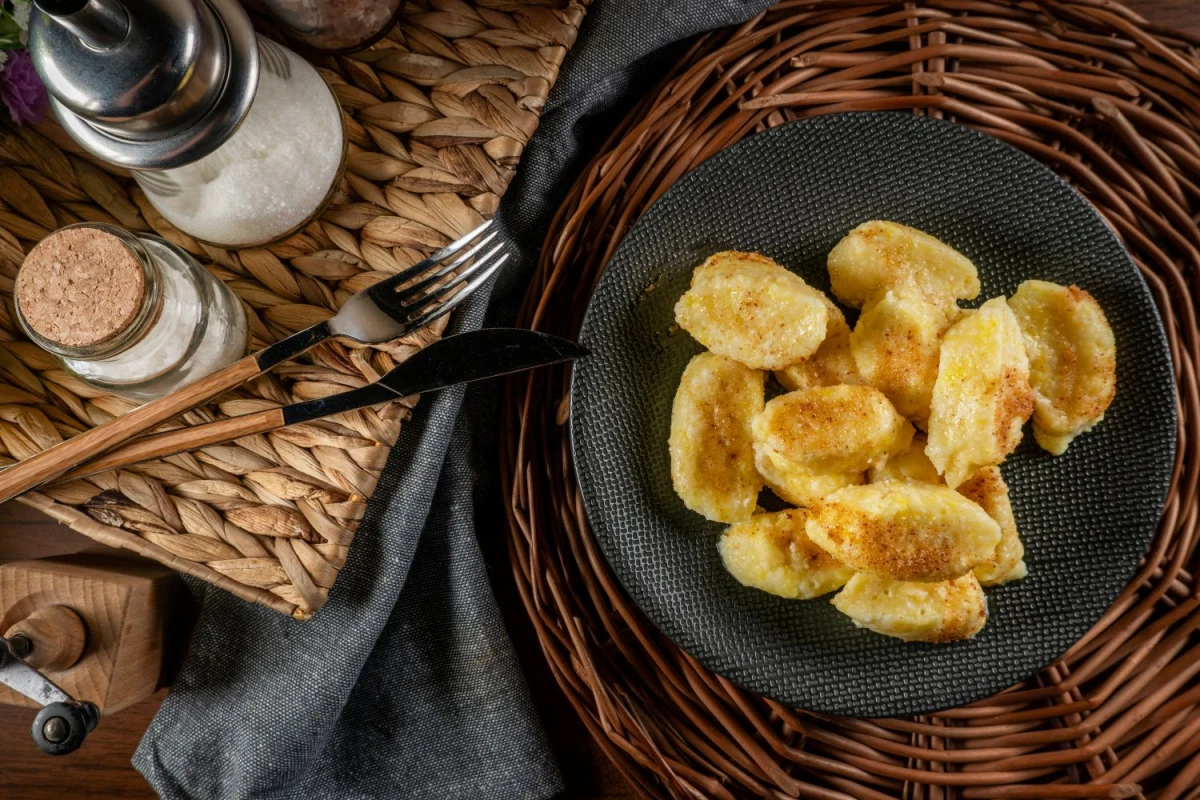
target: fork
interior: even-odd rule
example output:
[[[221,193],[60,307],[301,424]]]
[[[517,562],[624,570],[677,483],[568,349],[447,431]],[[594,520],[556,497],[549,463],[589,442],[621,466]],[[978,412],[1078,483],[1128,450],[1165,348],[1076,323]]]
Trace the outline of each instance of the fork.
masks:
[[[0,503],[46,482],[68,470],[135,437],[224,392],[228,391],[321,343],[334,338],[349,339],[362,344],[377,344],[397,339],[431,323],[459,305],[504,264],[509,257],[501,242],[483,252],[497,236],[488,221],[427,259],[351,296],[334,317],[291,335],[177,391],[140,406],[129,413],[87,431],[0,471]]]

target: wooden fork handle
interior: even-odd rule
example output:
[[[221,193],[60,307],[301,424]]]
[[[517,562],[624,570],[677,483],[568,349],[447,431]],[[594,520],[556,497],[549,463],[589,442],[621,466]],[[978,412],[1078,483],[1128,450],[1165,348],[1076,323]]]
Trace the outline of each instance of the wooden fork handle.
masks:
[[[247,436],[276,430],[286,424],[283,409],[278,408],[142,437],[111,450],[62,474],[55,483],[123,468],[134,464]]]
[[[260,374],[261,369],[255,355],[251,355],[178,391],[145,404],[134,410],[105,424],[86,431],[62,443],[0,471],[0,503],[44,483],[79,465],[111,449]]]

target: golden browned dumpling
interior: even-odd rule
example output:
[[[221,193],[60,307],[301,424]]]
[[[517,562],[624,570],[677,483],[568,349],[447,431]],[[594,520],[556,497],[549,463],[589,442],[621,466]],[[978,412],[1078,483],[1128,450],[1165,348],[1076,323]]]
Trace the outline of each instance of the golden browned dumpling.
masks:
[[[775,372],[776,378],[789,392],[822,386],[859,384],[863,382],[860,378],[850,346],[850,329],[841,310],[830,301],[826,300],[828,314],[827,319],[826,337],[814,354],[797,363]]]
[[[814,472],[861,472],[881,458],[904,449],[912,439],[913,427],[900,416],[882,393],[867,386],[833,386],[788,393],[772,399],[753,423],[754,438],[788,460]]]
[[[862,472],[831,472],[814,471],[788,459],[761,442],[756,442],[754,447],[756,467],[767,486],[781,499],[796,506],[807,507],[828,494],[844,486],[861,484],[865,478]]]
[[[940,643],[973,638],[984,626],[987,619],[986,598],[977,579],[970,573],[953,580],[932,583],[897,581],[860,572],[849,580],[844,588],[831,601],[834,606],[850,617],[857,626],[867,628],[875,632],[909,641]]]
[[[726,569],[742,584],[782,597],[793,599],[812,599],[839,588],[849,580],[853,572],[808,540],[805,530],[806,512],[802,509],[790,509],[774,513],[761,513],[728,528],[718,542],[718,548]]]
[[[685,369],[674,399],[669,440],[672,479],[675,490],[688,508],[714,521],[735,522],[748,519],[754,511],[762,483],[755,467],[751,430],[752,420],[762,411],[764,399],[764,374],[730,359],[710,353],[703,353],[694,357]]]
[[[713,353],[731,358],[753,368],[774,370],[784,368],[813,354],[825,338],[828,312],[825,297],[798,276],[760,254],[728,251],[712,255],[694,271],[690,287],[675,306],[675,321]]]
[[[879,483],[891,480],[912,481],[935,484],[945,483],[925,452],[926,436],[918,431],[914,436],[909,446],[901,453],[890,456],[880,464],[870,468],[868,475],[870,483]]]
[[[831,493],[810,508],[806,530],[810,539],[841,562],[857,570],[899,580],[940,581],[960,576],[992,557],[1001,538],[999,526],[983,509],[948,487],[921,483],[892,481],[883,483],[847,487]]]
[[[834,296],[851,307],[860,308],[875,296],[890,289],[912,286],[933,301],[971,299],[978,295],[980,287],[976,269],[972,262],[952,248],[922,231],[893,222],[875,220],[858,225],[829,252],[827,263]]]
[[[1027,569],[1024,559],[1024,548],[1019,536],[1009,497],[1009,491],[998,467],[992,466],[980,470],[957,488],[958,492],[981,507],[1000,526],[1001,538],[992,556],[986,561],[975,566],[974,573],[981,583],[986,586],[1002,584],[1026,577]]]
[[[864,383],[883,392],[902,415],[923,425],[928,419],[934,382],[937,376],[942,335],[959,311],[951,302],[933,303],[913,287],[902,287],[879,294],[866,304],[850,337],[850,346],[856,367]]]
[[[951,487],[956,487],[982,467],[999,464],[1020,442],[1024,423],[1033,411],[1033,398],[1029,383],[1029,365],[1017,320],[1002,296],[988,301],[975,312],[967,314],[947,330],[943,338],[937,379],[934,386],[928,430],[927,454]]]
[[[1033,426],[1035,439],[1042,448],[1056,455],[1062,454],[1073,439],[1099,422],[1116,394],[1116,357],[1114,336],[1102,309],[1090,294],[1076,286],[1065,287],[1048,281],[1025,281],[1008,302],[1019,321],[1030,363],[1030,378],[1035,400]]]

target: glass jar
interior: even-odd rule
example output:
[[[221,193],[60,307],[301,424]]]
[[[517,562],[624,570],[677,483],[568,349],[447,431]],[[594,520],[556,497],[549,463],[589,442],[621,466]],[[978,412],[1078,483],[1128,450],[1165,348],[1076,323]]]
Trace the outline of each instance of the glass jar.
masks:
[[[304,49],[330,54],[342,54],[364,49],[382,38],[395,23],[405,5],[405,0],[259,0],[259,4],[280,23],[289,39]]]
[[[136,235],[115,226],[97,223],[82,223],[65,227],[42,240],[27,256],[15,280],[14,303],[19,324],[33,342],[57,356],[67,371],[98,389],[143,401],[157,398],[229,365],[244,356],[249,346],[249,326],[244,307],[231,290],[182,249],[154,235]]]
[[[259,36],[258,45],[260,70],[257,89],[248,111],[233,135],[214,151],[196,161],[175,168],[160,170],[133,170],[133,176],[158,211],[176,228],[199,240],[223,247],[257,246],[281,239],[305,227],[325,208],[336,189],[343,170],[347,146],[340,106],[328,84],[309,63],[287,48]]]

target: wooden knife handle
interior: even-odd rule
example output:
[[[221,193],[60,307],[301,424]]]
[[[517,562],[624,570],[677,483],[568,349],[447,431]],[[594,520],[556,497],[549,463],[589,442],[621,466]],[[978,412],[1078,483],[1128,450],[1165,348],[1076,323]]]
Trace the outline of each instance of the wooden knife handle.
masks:
[[[285,423],[283,408],[277,408],[142,437],[126,444],[115,448],[61,475],[59,479],[63,481],[123,468],[138,463],[255,434],[268,432],[283,427]]]
[[[84,432],[62,443],[0,471],[0,503],[52,479],[72,468],[109,450],[260,374],[260,368],[255,355],[251,355],[182,389],[145,404],[134,410],[109,422]]]

